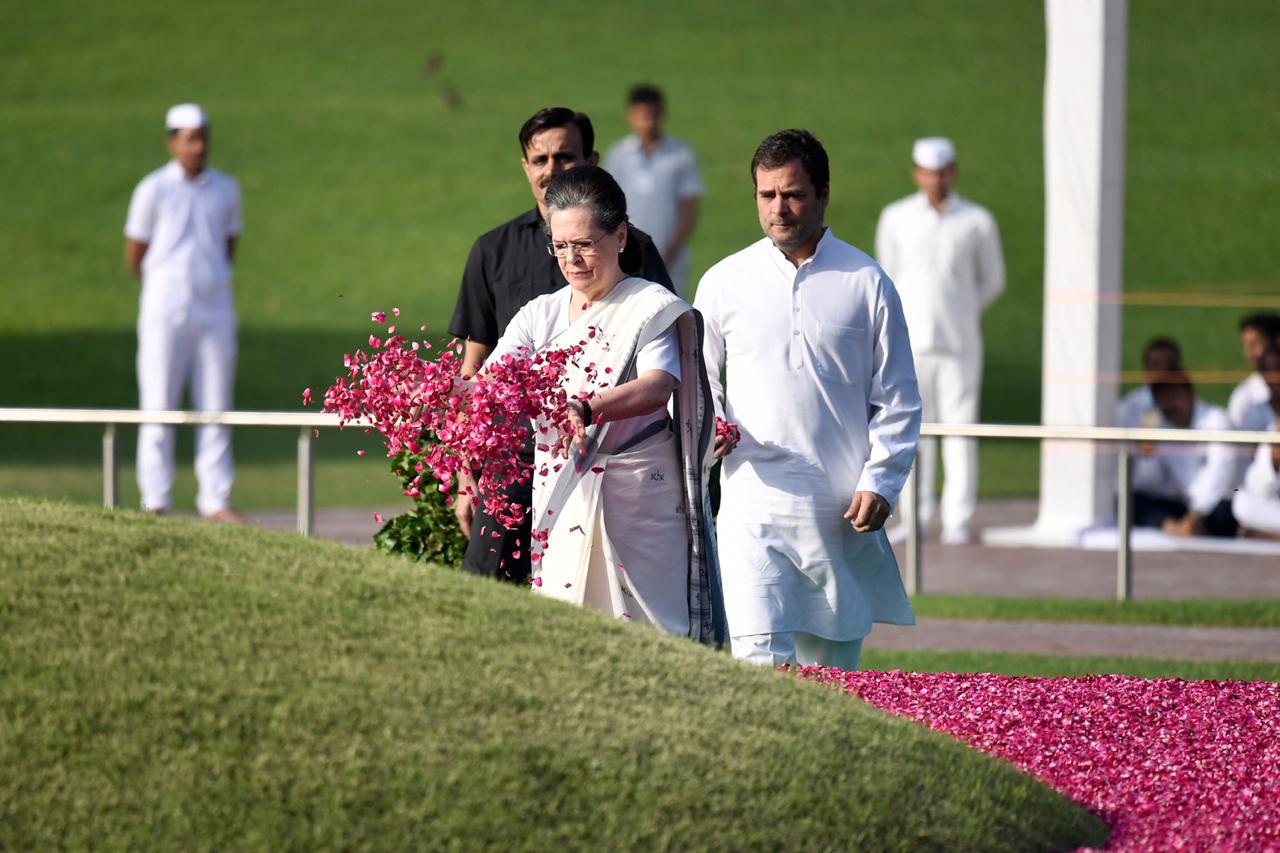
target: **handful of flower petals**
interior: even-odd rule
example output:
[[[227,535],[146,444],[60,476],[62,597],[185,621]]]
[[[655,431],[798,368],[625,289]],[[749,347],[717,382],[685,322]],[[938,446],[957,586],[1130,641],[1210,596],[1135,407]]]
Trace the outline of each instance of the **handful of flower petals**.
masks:
[[[564,375],[583,350],[577,346],[502,357],[486,364],[484,371],[469,379],[461,378],[463,343],[454,339],[433,361],[422,356],[433,347],[428,341],[409,341],[396,333],[396,325],[389,325],[385,339],[369,335],[369,352],[362,350],[343,356],[347,374],[337,378],[324,394],[324,412],[338,413],[341,426],[360,420],[382,435],[389,458],[406,451],[413,460],[413,475],[403,493],[414,498],[420,496],[424,476],[434,479],[443,493],[456,487],[459,473],[479,470],[478,488],[486,511],[509,528],[523,521],[525,507],[508,502],[502,494],[508,485],[527,482],[532,472],[518,457],[535,421],[543,432],[570,430],[566,393],[560,388]],[[386,314],[378,310],[370,315],[374,322],[386,323]]]

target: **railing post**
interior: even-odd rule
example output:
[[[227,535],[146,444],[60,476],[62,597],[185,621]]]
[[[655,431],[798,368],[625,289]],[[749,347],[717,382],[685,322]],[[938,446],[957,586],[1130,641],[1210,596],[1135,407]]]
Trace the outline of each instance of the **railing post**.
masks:
[[[102,464],[103,492],[103,502],[105,507],[109,509],[117,509],[119,502],[119,490],[116,439],[116,424],[108,422],[105,426],[102,442],[103,459]]]
[[[917,484],[917,465],[914,461],[904,486],[903,493],[900,499],[906,506],[907,537],[905,544],[905,583],[907,593],[912,596],[921,594],[923,590],[922,576],[923,572],[920,544],[919,494]]]
[[[1132,556],[1130,551],[1133,501],[1131,482],[1133,461],[1129,443],[1121,441],[1119,445],[1119,451],[1117,471],[1117,506],[1116,601],[1130,601],[1133,596]]]
[[[297,455],[297,532],[304,537],[312,536],[314,522],[312,433],[310,427],[302,427],[299,433]]]

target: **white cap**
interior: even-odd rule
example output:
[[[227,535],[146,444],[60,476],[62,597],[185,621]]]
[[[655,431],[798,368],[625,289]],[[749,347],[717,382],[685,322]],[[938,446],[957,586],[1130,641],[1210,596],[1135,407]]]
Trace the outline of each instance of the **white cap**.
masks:
[[[185,103],[171,107],[166,114],[166,126],[167,130],[190,129],[206,128],[208,124],[208,116],[200,105],[193,103]]]
[[[928,170],[941,170],[953,164],[956,158],[955,148],[951,140],[943,137],[930,137],[916,140],[913,147],[912,158],[915,165]]]

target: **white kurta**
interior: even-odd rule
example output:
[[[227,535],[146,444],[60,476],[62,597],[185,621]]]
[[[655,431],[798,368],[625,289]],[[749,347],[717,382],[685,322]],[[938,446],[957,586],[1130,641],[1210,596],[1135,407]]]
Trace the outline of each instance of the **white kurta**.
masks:
[[[910,469],[918,440],[920,404],[906,325],[893,283],[870,257],[826,231],[813,256],[796,269],[766,238],[716,264],[701,280],[695,303],[706,323],[705,358],[717,411],[741,427],[742,443],[724,459],[721,508],[717,523],[726,609],[731,636],[796,631],[838,641],[862,638],[874,622],[915,623],[885,532],[855,533],[843,516],[856,490],[874,491],[895,504]],[[727,370],[727,388],[721,384],[721,367]]]
[[[921,191],[886,206],[880,217],[876,233],[876,258],[897,285],[910,331],[925,420],[943,423],[972,423],[978,421],[983,359],[981,315],[1005,289],[1005,271],[997,225],[989,210],[953,193],[937,211]],[[959,531],[967,528],[977,507],[977,443],[972,439],[950,436],[942,441],[945,475],[942,502],[943,528]],[[927,526],[933,520],[935,500],[936,439],[921,441],[919,468],[921,522]]]
[[[1251,374],[1234,389],[1229,399],[1227,410],[1232,423],[1237,429],[1254,430],[1266,430],[1270,418],[1265,410],[1270,400],[1270,389],[1260,373],[1255,371]]]
[[[1154,496],[1184,501],[1190,509],[1207,515],[1224,499],[1229,498],[1238,478],[1237,457],[1231,445],[1212,443],[1167,443],[1150,445],[1143,442],[1135,459],[1132,482],[1133,490]],[[1225,409],[1196,400],[1191,428],[1198,430],[1231,430],[1231,425]],[[1167,429],[1177,428],[1154,410],[1143,414],[1131,415],[1118,426]]]
[[[1272,445],[1259,445],[1252,463],[1246,473],[1242,487],[1235,494],[1232,503],[1233,514],[1242,527],[1280,535],[1280,473],[1276,469],[1272,456]]]
[[[242,217],[240,191],[234,179],[210,167],[191,179],[175,160],[145,177],[132,194],[124,235],[149,247],[143,257],[137,356],[140,408],[144,410],[179,409],[184,388],[189,382],[192,407],[201,411],[229,411],[233,406],[237,322],[231,287],[231,261],[227,253],[228,240],[240,234]],[[228,508],[234,473],[229,427],[209,425],[196,428],[197,508],[204,515]],[[174,427],[142,424],[138,436],[137,476],[144,508],[166,510],[170,507],[174,470]]]

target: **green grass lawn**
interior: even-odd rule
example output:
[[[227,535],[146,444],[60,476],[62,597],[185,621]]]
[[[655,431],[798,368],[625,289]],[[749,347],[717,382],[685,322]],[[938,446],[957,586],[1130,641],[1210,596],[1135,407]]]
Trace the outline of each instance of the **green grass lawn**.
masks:
[[[1085,622],[1225,627],[1280,628],[1280,599],[1237,600],[1233,599],[1144,600],[1122,602],[1086,599],[1028,598],[946,595],[922,595],[913,597],[912,603],[917,615],[924,618],[1005,621]]]
[[[672,131],[692,143],[702,158],[708,193],[694,246],[697,271],[760,236],[749,196],[747,163],[758,139],[782,126],[809,126],[832,154],[833,196],[828,221],[841,236],[869,249],[879,209],[909,191],[908,151],[915,136],[945,132],[957,139],[962,163],[961,191],[991,207],[1001,224],[1010,288],[988,315],[984,421],[1038,421],[1043,232],[1042,152],[1043,14],[1041,4],[986,1],[963,9],[939,0],[824,5],[659,0],[644,7],[475,3],[216,2],[184,10],[133,0],[51,1],[0,8],[0,294],[0,359],[17,366],[0,389],[0,405],[132,406],[136,285],[123,270],[121,230],[130,191],[143,174],[163,163],[163,109],[179,100],[201,100],[214,118],[214,162],[242,180],[247,220],[235,281],[243,331],[236,403],[246,409],[291,409],[304,386],[324,387],[365,332],[369,308],[400,305],[407,321],[440,335],[447,321],[466,253],[474,237],[531,204],[517,162],[516,128],[537,106],[566,102],[594,115],[602,148],[625,132],[620,101],[628,84],[647,78],[667,87]],[[1239,0],[1228,5],[1144,0],[1131,4],[1124,278],[1131,291],[1275,295],[1280,258],[1280,174],[1272,160],[1280,123],[1271,57],[1280,8],[1268,0]],[[1143,339],[1160,331],[1181,338],[1191,367],[1239,368],[1234,308],[1131,307],[1125,311],[1125,365],[1134,368]],[[0,444],[0,466],[31,465],[5,478],[45,492],[39,466],[94,461],[98,442],[66,444],[37,431]],[[291,458],[290,441],[242,431],[240,505],[282,502],[276,465]],[[1037,486],[1033,444],[983,447],[984,495],[1030,494]],[[342,494],[366,504],[383,493],[356,481]],[[321,459],[321,470],[344,479],[340,457]],[[434,52],[444,57],[439,72],[424,76],[423,61]],[[456,110],[440,94],[446,85],[461,96]],[[1201,389],[1219,403],[1229,389],[1221,385]]]
[[[1107,833],[1097,818],[1000,762],[827,688],[740,663],[691,643],[536,597],[527,591],[338,545],[248,529],[26,500],[0,500],[0,753],[0,847],[224,849],[847,849],[1034,850],[1100,846]]]

